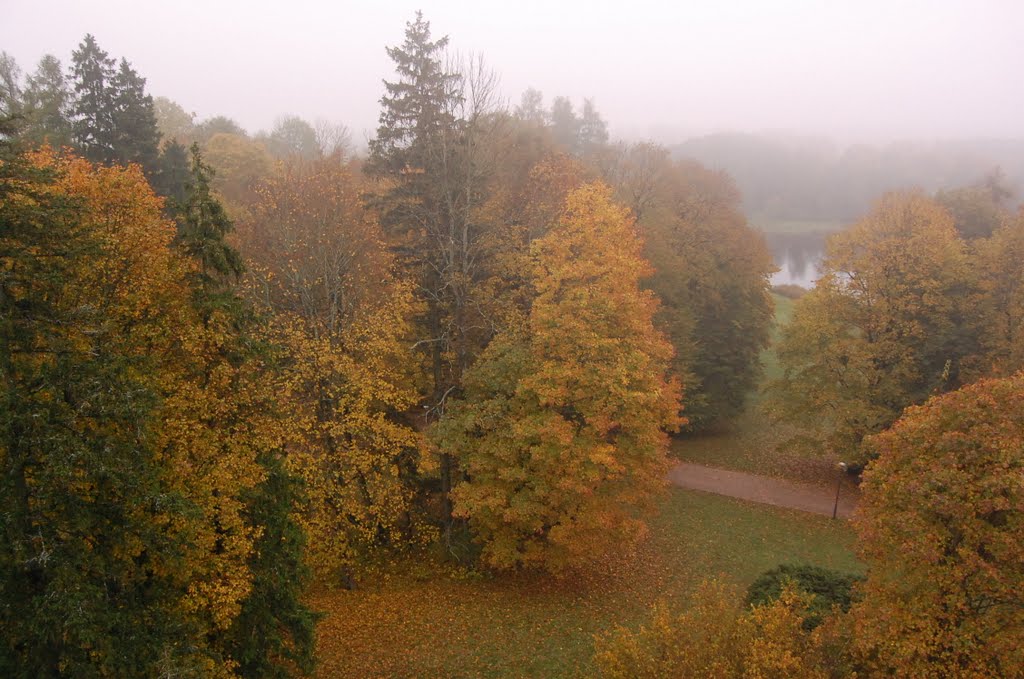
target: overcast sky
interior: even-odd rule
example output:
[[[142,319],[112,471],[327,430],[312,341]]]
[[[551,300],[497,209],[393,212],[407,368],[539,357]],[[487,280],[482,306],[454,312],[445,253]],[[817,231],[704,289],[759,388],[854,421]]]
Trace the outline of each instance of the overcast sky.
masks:
[[[1024,0],[663,0],[598,0],[491,2],[476,0],[437,2],[390,0],[367,2],[293,0],[230,2],[224,0],[116,1],[1,0],[0,45],[27,71],[47,52],[65,61],[88,31],[111,56],[126,57],[147,80],[150,94],[172,98],[200,118],[226,114],[252,131],[270,127],[277,116],[288,113],[346,123],[359,139],[373,133],[384,79],[394,75],[383,47],[402,43],[405,23],[421,8],[437,36],[448,34],[455,51],[481,54],[501,78],[502,93],[514,105],[525,88],[534,86],[546,96],[592,97],[616,137],[653,137],[666,142],[718,131],[776,131],[849,140],[967,137],[1024,137]]]

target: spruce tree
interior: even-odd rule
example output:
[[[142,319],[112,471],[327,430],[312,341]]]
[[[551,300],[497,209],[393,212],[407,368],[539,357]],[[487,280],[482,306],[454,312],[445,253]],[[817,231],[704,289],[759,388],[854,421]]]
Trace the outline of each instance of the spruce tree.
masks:
[[[253,586],[231,628],[211,641],[226,656],[239,663],[238,673],[245,678],[288,677],[293,667],[307,673],[313,671],[316,615],[300,600],[308,575],[304,560],[305,536],[293,517],[302,495],[298,479],[286,468],[280,448],[270,447],[260,450],[256,461],[265,471],[265,479],[243,498],[249,523],[261,532],[249,561]],[[241,256],[225,239],[234,226],[210,188],[213,170],[203,162],[197,142],[191,148],[191,162],[183,200],[176,209],[178,228],[177,246],[196,263],[198,269],[192,279],[193,303],[207,327],[219,326],[214,334],[221,339],[208,358],[207,373],[224,369],[226,363],[235,368],[233,392],[248,391],[246,380],[264,381],[267,368],[255,351],[260,348],[253,340],[256,320],[233,289],[232,282],[244,271]],[[272,403],[258,403],[239,406],[232,421],[218,423],[235,431],[245,430],[259,414],[253,408],[275,409]],[[165,146],[165,159],[177,154],[180,147],[176,142]]]
[[[250,562],[253,578],[252,590],[222,643],[226,653],[239,664],[238,674],[255,679],[290,677],[292,665],[307,674],[312,672],[314,665],[316,615],[302,601],[304,587],[310,576],[303,557],[306,536],[293,518],[293,513],[302,496],[300,481],[289,472],[281,456],[275,452],[268,452],[259,458],[267,473],[267,479],[247,497],[248,515],[253,524],[261,527],[262,533]]]
[[[191,170],[188,152],[185,147],[176,140],[165,142],[160,154],[157,170],[152,178],[151,182],[155,191],[166,199],[165,212],[172,216],[176,215],[186,201],[188,184]]]
[[[141,165],[148,178],[152,178],[158,168],[160,135],[157,126],[152,97],[145,93],[145,79],[138,75],[126,60],[122,58],[118,71],[111,81],[116,161],[121,164],[136,163]]]
[[[225,282],[242,274],[243,266],[240,254],[225,241],[225,236],[233,230],[233,225],[223,206],[212,194],[211,185],[214,171],[204,162],[197,142],[191,146],[191,165],[185,200],[178,214],[178,233],[177,242],[182,251],[199,265],[196,274],[196,290],[210,297],[225,290]]]
[[[40,61],[35,72],[28,79],[25,91],[25,105],[29,126],[26,139],[36,144],[46,143],[57,148],[71,144],[72,134],[70,118],[71,95],[60,61],[52,55],[45,55]]]
[[[424,312],[415,321],[418,348],[429,353],[430,385],[423,411],[429,422],[442,418],[448,400],[461,389],[462,377],[491,336],[493,319],[486,317],[485,278],[491,223],[481,217],[491,174],[494,132],[485,85],[478,78],[471,89],[465,76],[448,66],[446,54],[447,37],[432,39],[429,23],[418,12],[414,21],[407,23],[403,45],[387,49],[399,78],[393,82],[386,82],[376,139],[371,140],[366,169],[370,176],[387,179],[386,188],[372,203],[401,265],[415,282]],[[442,455],[440,467],[440,489],[444,498],[443,518],[450,529],[451,525],[447,498],[455,471],[450,456]],[[467,103],[465,93],[473,95]]]
[[[84,157],[93,162],[112,164],[118,160],[116,148],[118,142],[115,125],[113,82],[115,75],[114,61],[100,48],[91,34],[87,34],[77,50],[72,53],[72,78],[74,82],[74,101],[72,107],[72,138]]]

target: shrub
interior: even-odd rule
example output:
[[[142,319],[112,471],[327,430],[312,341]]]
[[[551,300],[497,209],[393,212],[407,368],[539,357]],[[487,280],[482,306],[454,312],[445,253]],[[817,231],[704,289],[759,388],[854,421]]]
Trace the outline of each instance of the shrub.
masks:
[[[746,603],[754,607],[769,604],[779,598],[787,583],[791,583],[801,591],[812,596],[804,623],[805,629],[810,630],[820,625],[835,605],[844,612],[848,611],[853,601],[853,585],[864,579],[859,576],[830,570],[816,566],[806,565],[783,564],[762,573],[750,586],[747,592]]]

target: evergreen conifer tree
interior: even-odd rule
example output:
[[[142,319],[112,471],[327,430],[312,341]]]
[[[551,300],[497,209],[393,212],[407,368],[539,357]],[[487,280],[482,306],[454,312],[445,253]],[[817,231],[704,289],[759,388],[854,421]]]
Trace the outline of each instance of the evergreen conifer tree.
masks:
[[[152,178],[151,182],[155,191],[166,199],[165,211],[172,216],[176,215],[181,206],[185,204],[187,197],[187,188],[191,169],[188,152],[185,147],[176,140],[171,140],[164,143],[159,159],[157,170]]]
[[[93,162],[109,164],[117,161],[114,102],[112,86],[115,74],[114,61],[100,48],[92,34],[87,34],[77,50],[72,53],[72,78],[74,82],[74,101],[72,107],[72,138],[84,157]]]
[[[137,163],[141,165],[148,178],[152,179],[158,169],[160,136],[157,126],[152,97],[145,93],[145,79],[140,76],[125,59],[122,59],[117,72],[111,81],[116,154],[118,164]]]
[[[179,605],[185,588],[175,576],[188,549],[183,533],[168,528],[167,516],[189,516],[190,504],[168,486],[155,441],[153,415],[158,399],[147,379],[155,360],[145,352],[132,352],[122,320],[109,315],[106,300],[83,304],[81,293],[112,247],[87,205],[56,188],[60,171],[25,160],[9,142],[0,141],[0,332],[0,506],[0,638],[0,675],[11,677],[88,676],[133,676],[160,666],[181,670],[198,664],[190,619]],[[136,333],[151,333],[161,315],[151,306],[133,321]],[[11,137],[7,123],[0,127],[0,138]]]
[[[224,290],[224,281],[240,276],[243,270],[242,260],[238,252],[225,242],[225,236],[233,230],[233,225],[222,205],[212,194],[211,186],[214,170],[204,163],[198,143],[193,143],[191,150],[191,164],[185,199],[178,216],[178,244],[184,253],[196,261],[198,266],[196,290],[208,296]]]
[[[72,137],[70,114],[71,96],[60,61],[52,55],[45,55],[40,61],[36,70],[28,79],[25,94],[26,115],[29,121],[27,133],[27,139],[36,144],[46,143],[58,148],[70,144]]]

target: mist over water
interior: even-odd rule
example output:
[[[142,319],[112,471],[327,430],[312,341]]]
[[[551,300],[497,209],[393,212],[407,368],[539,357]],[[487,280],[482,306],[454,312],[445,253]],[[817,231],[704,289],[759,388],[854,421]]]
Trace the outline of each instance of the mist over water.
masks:
[[[770,234],[765,234],[765,238],[779,271],[772,275],[771,281],[772,285],[797,285],[809,289],[814,287],[814,283],[820,274],[819,266],[823,257],[825,240],[828,234],[822,233],[796,234]]]

